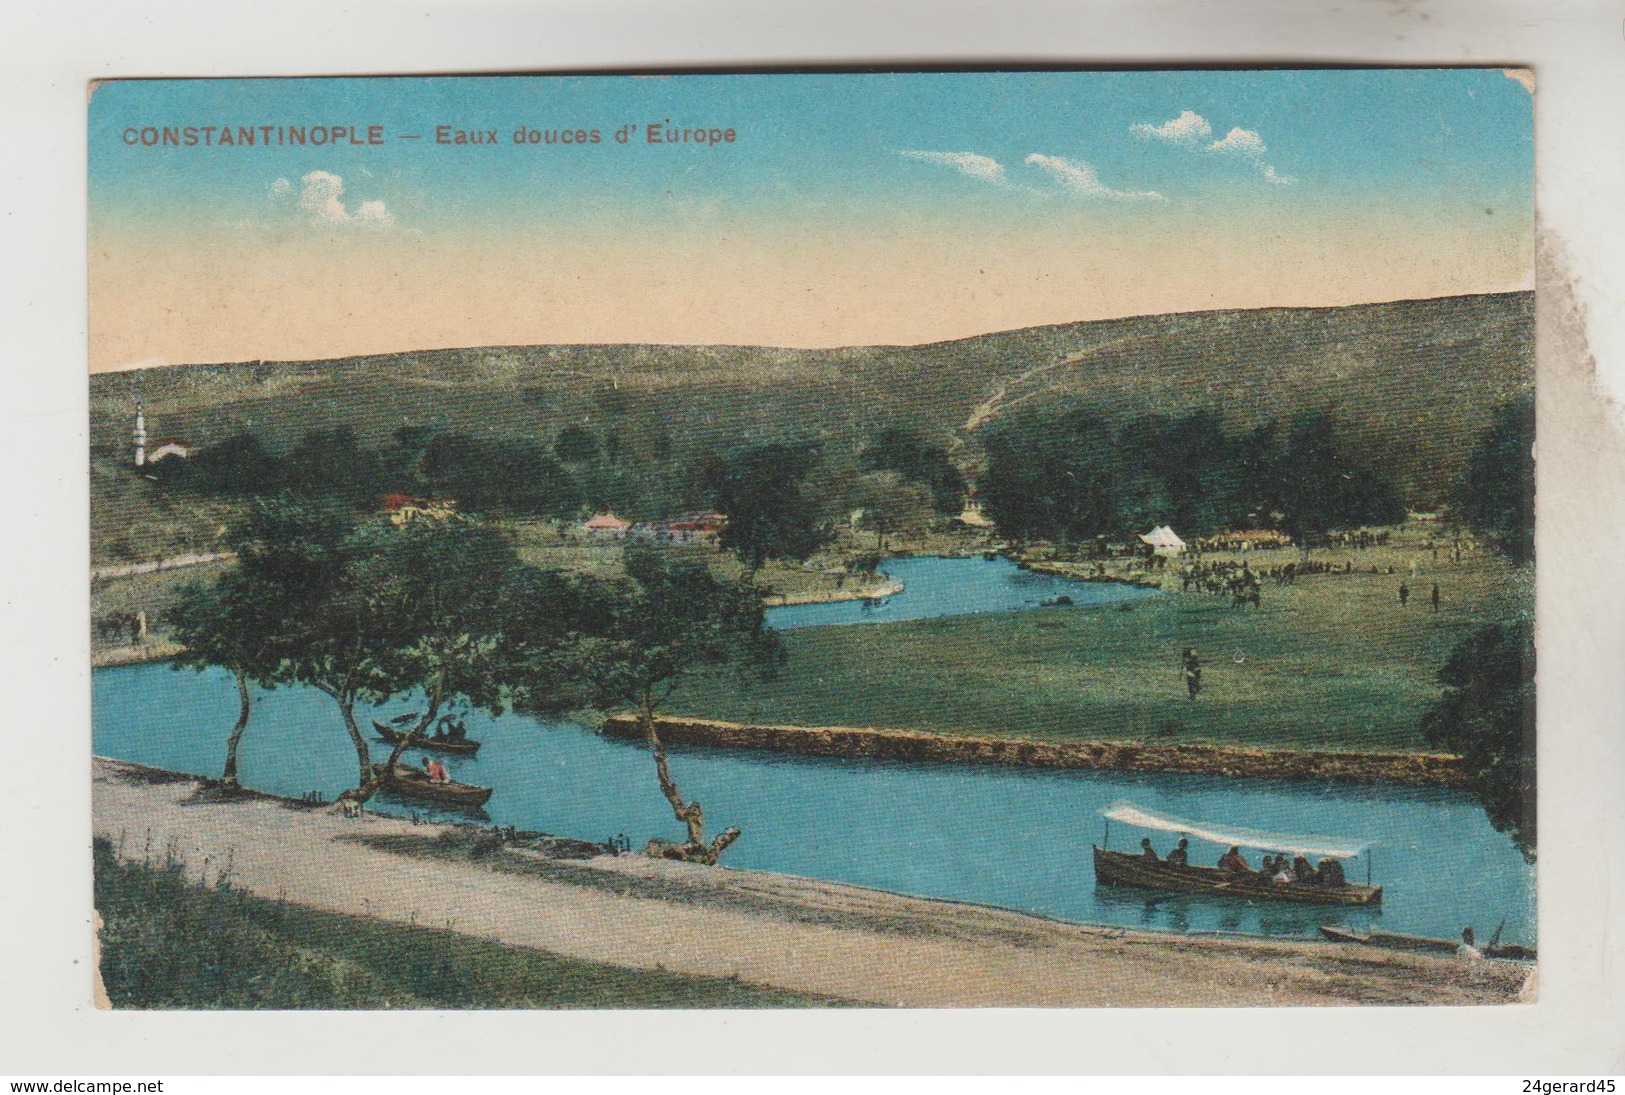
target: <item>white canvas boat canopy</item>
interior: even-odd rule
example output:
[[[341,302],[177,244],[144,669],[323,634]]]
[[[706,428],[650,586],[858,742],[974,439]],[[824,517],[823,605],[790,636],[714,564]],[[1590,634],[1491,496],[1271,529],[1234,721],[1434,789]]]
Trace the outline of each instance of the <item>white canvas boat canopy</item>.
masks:
[[[1118,802],[1102,810],[1102,815],[1108,819],[1147,829],[1177,833],[1221,845],[1237,845],[1261,850],[1324,857],[1352,858],[1362,855],[1372,847],[1373,843],[1317,836],[1297,836],[1223,825],[1205,825],[1154,812],[1126,802]]]

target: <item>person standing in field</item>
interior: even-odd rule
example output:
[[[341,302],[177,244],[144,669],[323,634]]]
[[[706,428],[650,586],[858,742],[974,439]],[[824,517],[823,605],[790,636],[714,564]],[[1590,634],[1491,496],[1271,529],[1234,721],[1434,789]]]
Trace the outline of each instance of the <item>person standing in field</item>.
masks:
[[[1182,666],[1183,676],[1188,692],[1190,700],[1195,701],[1201,689],[1201,666],[1196,653],[1193,648],[1185,648],[1182,658]]]
[[[1402,580],[1398,588],[1398,594],[1399,602],[1402,608],[1408,603],[1410,590],[1406,582]]]
[[[1438,583],[1434,582],[1431,590],[1430,599],[1433,612],[1437,613],[1440,609],[1441,599],[1441,592]]]

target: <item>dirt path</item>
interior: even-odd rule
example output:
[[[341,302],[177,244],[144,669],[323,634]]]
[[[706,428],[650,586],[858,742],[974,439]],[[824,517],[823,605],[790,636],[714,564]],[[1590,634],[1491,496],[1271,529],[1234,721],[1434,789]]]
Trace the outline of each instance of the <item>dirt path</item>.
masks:
[[[129,858],[160,858],[172,849],[192,876],[213,880],[228,862],[234,884],[266,897],[326,910],[436,927],[614,965],[726,977],[883,1005],[916,1007],[1405,1004],[1480,1004],[1512,1002],[1523,984],[1527,969],[1498,961],[1470,967],[1450,959],[1382,953],[1332,944],[1180,938],[1058,923],[1037,917],[754,871],[707,868],[629,856],[564,862],[509,848],[475,859],[437,839],[447,828],[376,816],[347,820],[330,809],[305,809],[273,799],[208,801],[191,780],[162,780],[134,766],[99,759],[94,765],[94,826]]]

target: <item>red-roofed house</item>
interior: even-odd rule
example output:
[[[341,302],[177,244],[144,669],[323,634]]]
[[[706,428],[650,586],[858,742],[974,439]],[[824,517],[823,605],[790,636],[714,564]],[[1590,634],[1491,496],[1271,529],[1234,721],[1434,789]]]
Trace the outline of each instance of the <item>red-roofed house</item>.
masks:
[[[595,515],[584,524],[583,529],[589,537],[604,539],[624,539],[632,524],[608,512]]]

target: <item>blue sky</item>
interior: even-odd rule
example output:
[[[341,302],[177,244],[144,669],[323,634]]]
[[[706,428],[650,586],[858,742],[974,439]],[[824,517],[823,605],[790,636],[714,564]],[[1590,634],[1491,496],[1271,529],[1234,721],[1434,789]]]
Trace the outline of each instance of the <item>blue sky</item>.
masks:
[[[431,241],[472,254],[512,238],[571,246],[642,246],[650,263],[666,248],[690,257],[721,234],[735,247],[815,246],[809,269],[841,251],[890,245],[902,251],[962,239],[1038,250],[1057,241],[1118,254],[1131,272],[1137,245],[1159,253],[1201,236],[1210,279],[1268,267],[1266,240],[1285,242],[1275,268],[1312,261],[1302,249],[1339,233],[1337,246],[1363,252],[1401,245],[1410,225],[1430,234],[1444,290],[1471,291],[1475,264],[1497,289],[1514,276],[1532,248],[1532,94],[1498,69],[1059,73],[943,73],[738,76],[145,81],[104,83],[92,97],[89,168],[92,238],[111,264],[134,262],[141,247],[219,247],[218,233],[248,233],[241,246],[290,249],[301,232],[351,233],[345,264],[402,262],[383,237]],[[146,126],[381,124],[387,141],[379,147],[143,148],[124,139]],[[734,127],[738,140],[721,146],[649,146],[641,127],[669,119],[674,126]],[[518,126],[599,130],[599,145],[514,145]],[[496,131],[497,145],[460,148],[434,145],[435,126]],[[632,144],[618,145],[612,135],[625,123],[639,128]],[[808,330],[813,316],[780,317],[791,332]],[[841,322],[853,340],[872,339],[863,323]],[[628,340],[661,338],[630,324]],[[1252,255],[1232,271],[1223,255]]]

